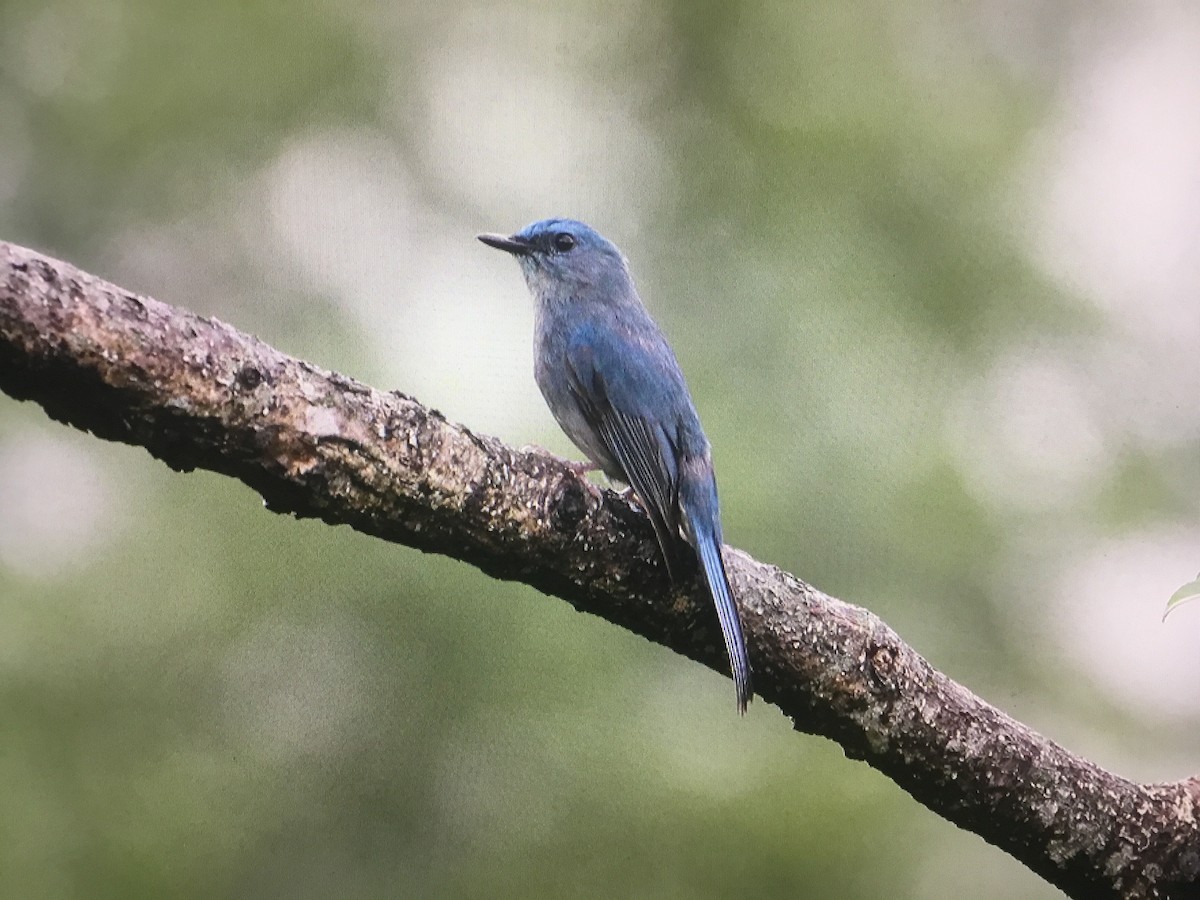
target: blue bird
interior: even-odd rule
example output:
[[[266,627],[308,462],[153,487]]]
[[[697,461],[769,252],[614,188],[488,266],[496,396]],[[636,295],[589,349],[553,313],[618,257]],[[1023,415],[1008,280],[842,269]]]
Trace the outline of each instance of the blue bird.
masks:
[[[720,553],[722,541],[716,482],[709,445],[675,355],[638,296],[626,259],[615,245],[585,224],[569,219],[548,219],[534,223],[513,235],[481,234],[478,240],[515,256],[536,303],[535,379],[554,417],[569,438],[610,478],[630,485],[648,513],[673,580],[681,534],[694,549],[717,612],[735,684],[738,711],[745,712],[752,693],[749,661],[739,615]]]

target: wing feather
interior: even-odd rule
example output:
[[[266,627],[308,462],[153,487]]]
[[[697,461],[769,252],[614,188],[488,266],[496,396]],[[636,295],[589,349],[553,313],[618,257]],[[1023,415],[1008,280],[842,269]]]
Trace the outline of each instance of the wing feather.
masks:
[[[679,478],[675,447],[660,423],[620,408],[614,402],[609,384],[595,363],[591,347],[579,347],[567,358],[570,389],[582,413],[593,425],[606,450],[619,465],[625,478],[640,498],[652,522],[671,575],[675,577],[675,558],[679,541],[680,510],[679,503]]]

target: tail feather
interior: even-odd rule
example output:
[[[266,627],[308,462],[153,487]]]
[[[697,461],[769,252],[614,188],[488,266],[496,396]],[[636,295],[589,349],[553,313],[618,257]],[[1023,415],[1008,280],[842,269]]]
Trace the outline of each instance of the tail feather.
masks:
[[[706,582],[716,608],[735,686],[738,711],[745,714],[753,693],[748,655],[739,615],[724,566],[718,541],[708,530],[695,535],[695,546]]]

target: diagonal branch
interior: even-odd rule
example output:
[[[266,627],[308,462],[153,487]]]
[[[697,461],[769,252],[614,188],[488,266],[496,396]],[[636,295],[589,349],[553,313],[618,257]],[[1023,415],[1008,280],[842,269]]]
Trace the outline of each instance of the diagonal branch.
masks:
[[[272,510],[351,526],[379,538],[454,557],[499,578],[522,581],[723,672],[724,656],[709,606],[696,591],[673,591],[666,578],[648,519],[616,495],[591,489],[563,460],[541,453],[521,452],[455,424],[404,394],[384,393],[281,353],[232,327],[131,293],[58,261],[0,241],[0,389],[18,399],[36,401],[52,417],[110,440],[140,445],[175,469],[207,468],[241,480],[259,492]],[[793,719],[797,729],[835,739],[850,757],[866,760],[932,810],[1000,847],[1074,897],[1200,897],[1200,778],[1164,785],[1136,785],[1070,753],[980,699],[933,668],[872,613],[829,597],[788,574],[726,547],[729,572],[743,612],[759,693]]]

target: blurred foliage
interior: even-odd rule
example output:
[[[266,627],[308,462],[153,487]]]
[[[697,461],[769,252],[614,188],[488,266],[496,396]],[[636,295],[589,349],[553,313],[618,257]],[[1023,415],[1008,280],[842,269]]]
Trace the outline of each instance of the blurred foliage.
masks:
[[[470,235],[557,213],[583,217],[620,242],[684,366],[714,444],[729,540],[845,599],[871,606],[944,670],[1080,751],[1138,764],[1146,721],[1072,669],[1041,625],[1054,558],[1090,533],[1195,522],[1195,442],[1149,449],[1117,435],[1123,452],[1073,497],[1024,508],[980,487],[977,469],[996,447],[976,400],[1012,347],[1103,335],[1105,321],[1031,263],[1018,176],[1060,84],[1059,44],[1084,11],[1065,3],[997,19],[989,4],[623,3],[611,11],[563,5],[171,3],[0,2],[0,233],[164,300],[222,317],[314,362],[413,393],[473,426],[572,453],[541,406],[528,373],[527,301],[516,268],[473,247]],[[797,734],[762,702],[739,722],[724,679],[527,589],[347,531],[269,515],[249,490],[210,474],[175,475],[136,449],[103,445],[12,402],[0,404],[0,672],[0,895],[18,897],[808,896],[1027,897],[1056,895],[1016,863],[918,807],[894,785],[825,742]],[[1194,762],[1198,704],[1165,724],[1155,752]]]
[[[1174,609],[1185,603],[1200,598],[1200,575],[1198,578],[1180,587],[1169,599],[1164,614],[1164,618]]]

